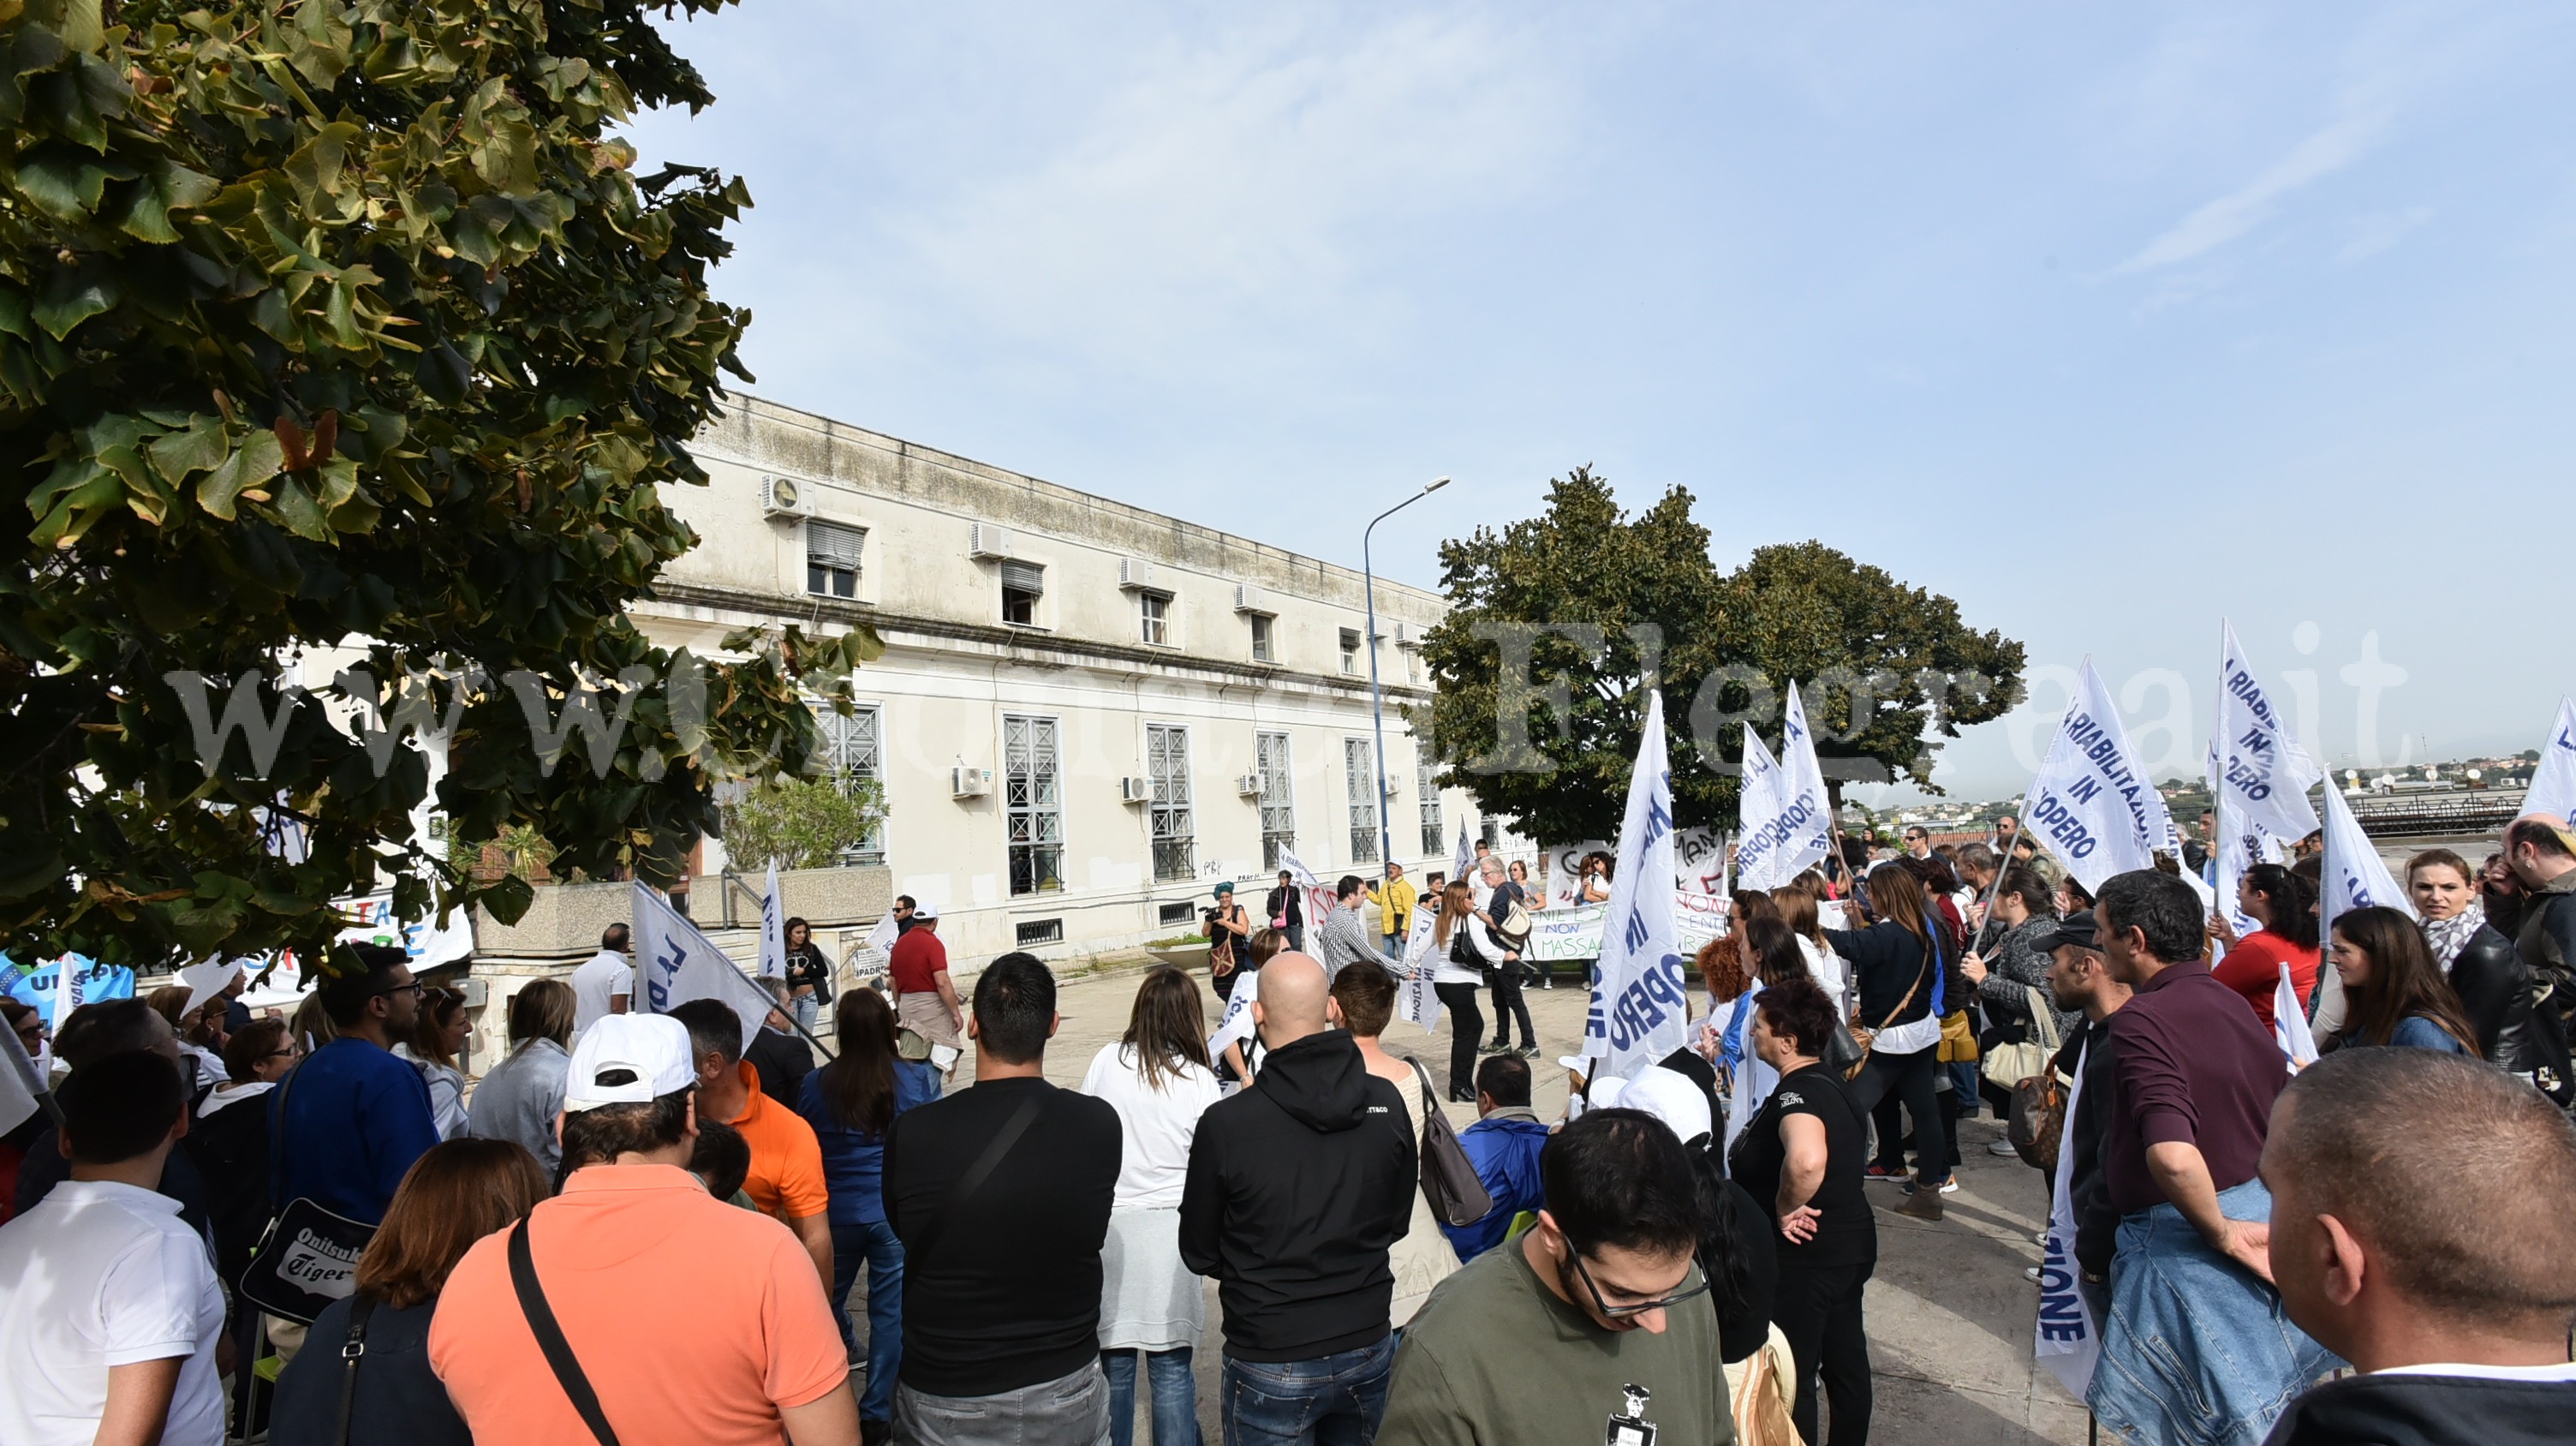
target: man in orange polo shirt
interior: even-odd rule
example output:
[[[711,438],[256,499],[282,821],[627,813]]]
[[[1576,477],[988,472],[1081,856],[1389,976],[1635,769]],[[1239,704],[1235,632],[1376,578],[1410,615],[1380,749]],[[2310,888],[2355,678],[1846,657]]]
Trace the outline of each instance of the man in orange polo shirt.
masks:
[[[757,1207],[791,1227],[811,1255],[827,1291],[833,1276],[833,1256],[828,1217],[828,1192],[817,1135],[804,1119],[760,1090],[755,1068],[742,1058],[743,1020],[721,1000],[701,999],[675,1006],[668,1015],[688,1028],[699,1090],[698,1106],[703,1117],[729,1123],[750,1146],[751,1164],[743,1189]]]

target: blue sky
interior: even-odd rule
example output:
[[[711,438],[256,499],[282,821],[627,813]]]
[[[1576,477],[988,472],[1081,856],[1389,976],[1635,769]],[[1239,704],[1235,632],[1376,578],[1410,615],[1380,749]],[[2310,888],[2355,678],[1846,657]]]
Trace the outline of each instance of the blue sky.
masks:
[[[1639,507],[1673,484],[1690,488],[1725,566],[1763,543],[1815,537],[1960,601],[1967,618],[2029,644],[2037,695],[2021,714],[1952,743],[1938,778],[1969,798],[2017,792],[2084,656],[2102,668],[2155,775],[2197,771],[2225,615],[2316,752],[2339,764],[2536,746],[2576,675],[2570,443],[2576,440],[2576,6],[2015,6],[886,6],[756,1],[676,31],[721,98],[702,116],[650,115],[633,132],[647,159],[715,164],[746,177],[756,201],[716,289],[756,313],[745,351],[763,395],[907,438],[1352,564],[1366,517],[1435,473],[1458,482],[1380,531],[1380,567],[1429,586],[1439,537],[1535,512],[1548,477],[1589,461]]]

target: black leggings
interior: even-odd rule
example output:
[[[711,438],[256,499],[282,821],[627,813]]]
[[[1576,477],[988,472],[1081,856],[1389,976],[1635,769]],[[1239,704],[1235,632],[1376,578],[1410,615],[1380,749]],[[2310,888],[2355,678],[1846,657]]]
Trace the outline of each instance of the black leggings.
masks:
[[[1509,1048],[1511,1043],[1513,1018],[1517,1017],[1523,1045],[1536,1046],[1535,1032],[1524,996],[1519,963],[1504,964],[1491,987],[1496,1019],[1495,1044]]]
[[[1473,1098],[1478,1046],[1482,1039],[1483,1021],[1480,1005],[1480,986],[1472,983],[1434,984],[1435,994],[1450,1016],[1453,1028],[1448,1086],[1451,1098]]]
[[[1883,1099],[1899,1099],[1913,1120],[1919,1179],[1935,1184],[1949,1178],[1947,1133],[1936,1086],[1938,1044],[1900,1056],[1873,1049],[1860,1075],[1852,1082],[1850,1093],[1854,1107],[1863,1114],[1875,1113]],[[1892,1158],[1886,1127],[1882,1122],[1881,1162]]]
[[[1863,1314],[1863,1288],[1874,1267],[1869,1263],[1837,1266],[1811,1265],[1784,1258],[1779,1264],[1771,1316],[1790,1346],[1797,1380],[1792,1419],[1804,1441],[1824,1446],[1818,1435],[1818,1375],[1831,1410],[1830,1446],[1857,1446],[1867,1440],[1873,1403],[1871,1370]]]

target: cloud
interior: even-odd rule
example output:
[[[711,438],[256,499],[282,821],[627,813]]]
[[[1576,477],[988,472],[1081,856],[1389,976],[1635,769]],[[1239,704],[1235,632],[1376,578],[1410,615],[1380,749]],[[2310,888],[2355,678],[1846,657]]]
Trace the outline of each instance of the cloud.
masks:
[[[2240,188],[2200,206],[2111,271],[2115,275],[2150,272],[2198,260],[2247,235],[2275,215],[2283,201],[2297,191],[2346,168],[2362,157],[2385,131],[2391,114],[2383,107],[2346,116],[2306,137],[2271,167]]]
[[[2399,211],[2375,213],[2355,218],[2350,224],[2353,236],[2337,253],[2337,261],[2349,263],[2383,252],[2395,246],[2408,234],[2430,220],[2435,214],[2434,207],[2419,205]]]

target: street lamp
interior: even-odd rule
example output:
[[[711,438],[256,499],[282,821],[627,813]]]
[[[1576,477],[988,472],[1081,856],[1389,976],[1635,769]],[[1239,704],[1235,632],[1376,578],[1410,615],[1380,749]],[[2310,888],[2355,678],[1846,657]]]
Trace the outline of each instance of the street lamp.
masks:
[[[1447,485],[1451,479],[1446,475],[1437,477],[1411,495],[1373,518],[1363,535],[1364,591],[1367,613],[1366,640],[1369,663],[1381,860],[1381,878],[1388,877],[1387,870],[1392,863],[1391,834],[1388,817],[1388,791],[1384,761],[1382,702],[1377,653],[1378,633],[1374,609],[1373,576],[1370,548],[1374,527],[1391,515]]]

